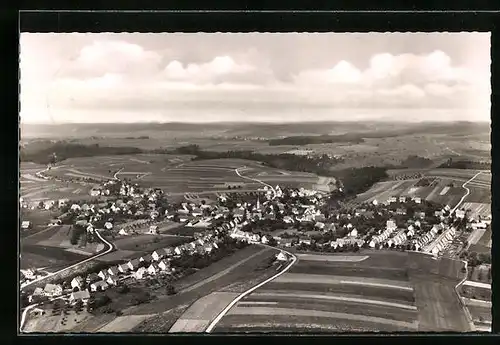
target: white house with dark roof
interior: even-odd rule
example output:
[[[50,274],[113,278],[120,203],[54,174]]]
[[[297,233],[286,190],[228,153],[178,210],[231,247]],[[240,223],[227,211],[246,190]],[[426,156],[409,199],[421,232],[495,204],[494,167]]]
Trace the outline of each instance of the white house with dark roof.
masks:
[[[99,277],[103,280],[104,280],[108,277],[109,273],[108,275],[107,270],[103,270],[105,269],[101,270],[98,274]]]
[[[134,278],[138,279],[142,279],[146,276],[148,272],[146,268],[145,267],[141,267],[135,272],[134,273]]]
[[[118,268],[119,272],[124,273],[126,273],[130,271],[131,270],[129,266],[126,264],[122,264],[118,266]]]
[[[117,266],[112,266],[114,267],[110,267],[107,271],[107,273],[111,276],[116,276],[121,272],[119,271]]]
[[[73,278],[70,284],[71,285],[71,289],[72,288],[78,287],[77,288],[81,289],[82,286],[84,281],[82,277],[80,276],[78,276]]]
[[[131,271],[132,270],[136,270],[139,266],[140,262],[139,259],[133,259],[131,260],[127,263],[127,264]]]
[[[106,283],[111,286],[111,285],[115,285],[116,286],[118,282],[118,280],[116,276],[110,276],[106,279]]]

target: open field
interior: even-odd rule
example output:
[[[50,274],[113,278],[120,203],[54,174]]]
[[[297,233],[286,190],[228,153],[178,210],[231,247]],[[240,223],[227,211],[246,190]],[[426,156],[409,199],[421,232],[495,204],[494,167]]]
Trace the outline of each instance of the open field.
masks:
[[[419,180],[392,181],[380,182],[374,185],[366,192],[359,195],[356,199],[356,203],[371,202],[374,200],[381,202],[385,202],[389,197],[396,196],[419,197],[426,200],[454,207],[466,192],[462,185],[466,181],[476,174],[478,171],[443,169],[437,169],[438,174],[433,171],[425,175],[435,179],[431,186],[424,187],[420,187],[416,185]],[[466,186],[470,189],[470,193],[465,200],[464,206],[473,210],[475,214],[487,215],[492,212],[489,210],[491,203],[491,194],[489,182],[472,184],[483,177],[485,181],[491,180],[491,176],[482,174]],[[442,173],[441,174],[441,170],[446,170]]]
[[[120,316],[115,318],[115,319],[98,330],[97,332],[114,333],[126,332],[130,331],[142,322],[147,319],[155,315],[130,315],[126,316]]]
[[[291,331],[303,330],[301,325],[317,324],[322,331],[347,331],[351,330],[380,331],[441,331],[446,330],[467,331],[469,326],[454,289],[460,278],[460,265],[451,260],[446,261],[427,259],[422,255],[400,252],[380,252],[365,251],[351,256],[359,256],[359,261],[333,260],[329,258],[336,255],[300,255],[297,263],[286,273],[244,298],[223,318],[216,328],[216,332],[260,331],[264,330],[273,332],[285,328]],[[443,316],[446,311],[446,321],[434,322]],[[274,315],[271,322],[269,315]],[[323,256],[325,260],[318,260]],[[263,319],[267,315],[267,320]]]
[[[464,311],[460,304],[454,288],[457,282],[452,280],[446,280],[442,278],[433,279],[428,276],[411,275],[411,280],[415,290],[415,302],[419,311],[419,331],[453,331],[462,332],[470,330]]]
[[[219,292],[215,292],[201,298],[194,303],[186,310],[169,331],[169,333],[184,332],[203,332],[213,319],[233,300],[239,295],[237,293]]]
[[[468,201],[463,203],[463,207],[467,210],[471,210],[471,216],[477,220],[478,216],[482,217],[486,217],[492,213],[491,207],[491,203],[486,203],[468,202]],[[466,200],[469,200],[468,196]],[[491,194],[490,197],[491,199]]]
[[[24,239],[28,238],[32,238],[36,233],[43,233],[48,227],[49,222],[60,214],[59,213],[45,210],[40,210],[36,209],[34,210],[24,209],[20,209],[20,221],[25,221],[26,220],[32,222],[32,229],[20,229],[20,238]]]

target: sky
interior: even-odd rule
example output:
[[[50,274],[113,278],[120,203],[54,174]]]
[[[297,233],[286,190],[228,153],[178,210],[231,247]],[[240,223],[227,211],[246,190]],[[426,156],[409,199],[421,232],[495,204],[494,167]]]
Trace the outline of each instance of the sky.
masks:
[[[20,115],[22,123],[172,122],[266,121],[274,122],[374,120],[395,121],[490,121],[490,33],[252,33],[244,34],[224,33],[118,33],[22,33],[20,39]]]

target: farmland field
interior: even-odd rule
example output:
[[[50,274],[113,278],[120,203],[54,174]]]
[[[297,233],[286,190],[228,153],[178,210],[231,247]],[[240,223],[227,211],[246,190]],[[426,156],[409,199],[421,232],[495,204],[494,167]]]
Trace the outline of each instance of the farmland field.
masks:
[[[467,331],[469,325],[454,289],[460,278],[459,274],[460,266],[452,261],[442,262],[424,258],[420,255],[398,252],[383,253],[379,252],[363,251],[358,257],[368,257],[363,260],[348,262],[344,260],[319,260],[321,255],[302,255],[294,266],[286,273],[263,286],[239,302],[229,312],[216,327],[215,332],[265,331],[272,332],[288,329],[290,331],[302,330],[304,325],[314,324],[316,329],[333,332],[354,330],[377,331],[442,331],[446,330]],[[434,322],[446,312],[446,321]],[[268,317],[272,314],[272,322]]]

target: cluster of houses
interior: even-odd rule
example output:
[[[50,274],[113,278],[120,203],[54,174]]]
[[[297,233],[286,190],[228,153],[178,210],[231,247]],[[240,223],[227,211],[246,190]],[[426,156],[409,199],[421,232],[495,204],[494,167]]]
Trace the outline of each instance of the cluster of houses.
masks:
[[[46,284],[45,288],[37,288],[29,298],[31,303],[33,296],[45,296],[50,298],[59,297],[70,292],[69,303],[75,303],[80,299],[85,305],[90,297],[91,292],[103,291],[117,284],[125,279],[130,278],[141,280],[151,276],[160,275],[172,275],[177,270],[170,264],[173,258],[184,253],[191,254],[197,253],[202,254],[209,253],[218,248],[222,239],[216,233],[211,231],[204,234],[198,233],[195,240],[176,247],[169,247],[156,250],[149,254],[130,260],[125,263],[104,269],[97,273],[91,273],[85,277],[79,276],[73,278],[70,283],[70,289],[65,291],[60,284]],[[87,285],[87,289],[83,288]]]

